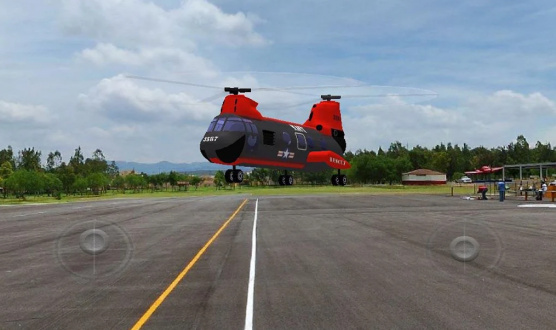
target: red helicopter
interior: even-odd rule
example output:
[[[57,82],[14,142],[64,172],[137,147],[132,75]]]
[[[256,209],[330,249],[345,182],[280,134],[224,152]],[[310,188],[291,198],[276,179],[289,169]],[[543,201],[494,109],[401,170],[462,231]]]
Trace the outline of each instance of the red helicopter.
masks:
[[[234,168],[225,172],[226,182],[243,182],[243,173],[235,166],[263,167],[284,170],[284,174],[279,177],[279,185],[293,185],[293,177],[286,172],[290,170],[320,171],[330,168],[337,169],[338,173],[332,176],[331,181],[333,185],[347,185],[347,176],[339,172],[343,169],[348,169],[352,166],[342,156],[346,149],[346,143],[343,130],[339,103],[333,100],[341,99],[338,95],[321,95],[322,101],[313,105],[308,120],[301,124],[265,117],[257,109],[258,103],[242,94],[252,91],[248,88],[226,87],[225,91],[230,93],[224,100],[220,114],[212,120],[207,131],[200,144],[200,152],[209,162],[230,165]]]
[[[302,124],[266,117],[257,110],[258,103],[243,94],[251,92],[251,88],[224,87],[225,97],[220,110],[220,114],[212,120],[200,143],[200,152],[209,162],[232,166],[225,174],[225,180],[229,183],[242,183],[244,176],[243,171],[236,166],[269,168],[283,170],[284,174],[279,176],[279,185],[293,185],[293,177],[287,172],[291,170],[318,171],[329,169],[336,169],[338,173],[331,176],[331,183],[335,186],[343,186],[347,184],[347,176],[340,171],[351,168],[350,163],[342,156],[346,149],[346,143],[339,103],[335,100],[341,99],[340,95],[321,95],[321,101],[312,106],[307,120]],[[219,87],[136,76],[126,76],[130,78],[181,84],[199,87],[219,88]],[[294,87],[292,88],[257,88],[257,89],[301,94],[290,90],[297,89],[311,89],[316,87]],[[417,93],[404,94],[404,96],[437,96],[429,91],[421,90]],[[351,87],[363,87],[361,86],[318,86],[317,87],[320,88]],[[403,94],[379,94],[371,97],[398,96]],[[354,97],[369,97],[358,95]]]

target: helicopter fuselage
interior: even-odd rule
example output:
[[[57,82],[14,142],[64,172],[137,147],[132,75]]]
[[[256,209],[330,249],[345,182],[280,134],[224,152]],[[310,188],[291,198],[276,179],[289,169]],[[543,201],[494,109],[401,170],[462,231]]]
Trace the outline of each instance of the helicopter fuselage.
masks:
[[[229,114],[223,114],[214,118],[200,144],[200,150],[204,157],[211,162],[221,164],[254,167],[263,167],[284,170],[320,171],[331,168],[346,169],[350,167],[348,162],[341,157],[344,151],[336,138],[323,134],[313,128],[297,124],[264,117],[260,120]]]

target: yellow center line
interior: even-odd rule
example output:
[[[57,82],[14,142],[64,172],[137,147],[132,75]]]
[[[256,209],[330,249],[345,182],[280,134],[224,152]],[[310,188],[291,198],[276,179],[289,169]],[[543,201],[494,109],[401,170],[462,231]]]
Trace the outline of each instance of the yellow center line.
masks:
[[[141,328],[148,320],[157,309],[167,297],[174,289],[185,276],[212,243],[234,218],[237,214],[241,210],[248,200],[249,199],[245,199],[239,206],[235,211],[219,229],[210,239],[198,252],[195,256],[183,270],[176,278],[168,287],[156,300],[144,314],[136,323],[131,330],[137,330]]]

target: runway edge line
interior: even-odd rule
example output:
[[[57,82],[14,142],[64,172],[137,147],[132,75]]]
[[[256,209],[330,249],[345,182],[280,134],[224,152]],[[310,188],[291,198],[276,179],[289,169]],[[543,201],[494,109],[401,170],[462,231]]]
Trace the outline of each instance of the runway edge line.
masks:
[[[135,324],[130,330],[136,330],[141,329],[143,325],[147,322],[152,315],[167,297],[175,288],[200,258],[204,253],[207,249],[220,234],[235,217],[243,207],[247,203],[248,199],[245,199],[234,212],[227,220],[209,240],[198,252],[195,256],[190,262],[159,297],[155,301],[150,307],[143,315]]]
[[[245,330],[251,330],[253,327],[253,322],[254,288],[255,279],[256,261],[256,234],[257,230],[258,210],[258,200],[257,198],[255,207],[254,220],[252,234],[252,247],[251,256],[249,277],[248,290],[247,302],[246,307]]]

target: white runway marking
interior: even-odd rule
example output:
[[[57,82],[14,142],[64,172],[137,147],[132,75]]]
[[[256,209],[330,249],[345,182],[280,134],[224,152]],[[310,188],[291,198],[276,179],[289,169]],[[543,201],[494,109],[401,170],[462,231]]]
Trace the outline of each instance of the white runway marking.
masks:
[[[522,205],[518,205],[518,207],[529,208],[556,208],[556,204],[520,204]]]
[[[13,218],[18,217],[22,217],[34,215],[37,215],[46,213],[46,211],[42,211],[42,212],[29,213],[17,215],[12,216]]]
[[[253,315],[254,293],[255,274],[256,264],[256,236],[258,205],[258,199],[256,200],[254,220],[252,235],[252,248],[250,266],[249,278],[248,291],[246,311],[245,326],[245,330],[251,330],[253,327]]]

